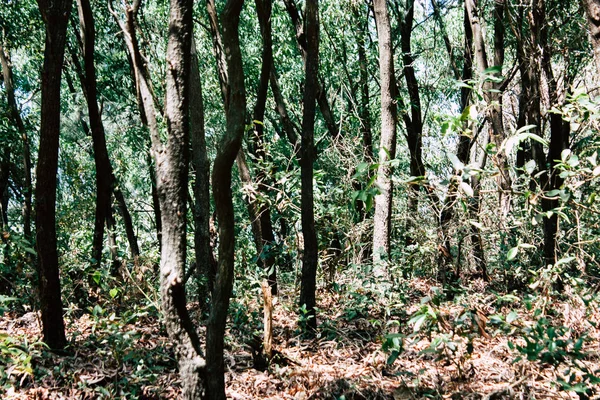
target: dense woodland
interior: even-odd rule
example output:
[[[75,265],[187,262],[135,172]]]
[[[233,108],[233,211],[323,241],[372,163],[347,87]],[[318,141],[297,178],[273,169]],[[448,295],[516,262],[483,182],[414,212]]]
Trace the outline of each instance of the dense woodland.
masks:
[[[600,395],[600,198],[600,0],[202,0],[0,0],[0,397],[10,399],[174,398],[195,399],[462,399],[588,399]]]

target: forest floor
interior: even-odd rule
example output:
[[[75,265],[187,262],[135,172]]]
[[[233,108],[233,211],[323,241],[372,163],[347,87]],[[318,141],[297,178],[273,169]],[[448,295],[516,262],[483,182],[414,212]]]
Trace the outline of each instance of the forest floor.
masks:
[[[600,364],[600,316],[596,292],[577,292],[569,287],[560,299],[540,295],[521,298],[511,295],[496,294],[481,282],[474,281],[451,299],[442,298],[433,280],[414,279],[402,282],[404,296],[387,296],[371,291],[367,286],[319,292],[319,328],[314,338],[306,338],[299,332],[292,293],[282,293],[274,310],[274,345],[277,356],[266,371],[256,370],[252,353],[263,317],[258,298],[236,299],[232,304],[229,330],[226,340],[227,394],[230,399],[414,399],[426,398],[449,399],[588,399],[597,395]],[[155,308],[105,304],[86,311],[67,310],[67,333],[70,343],[66,354],[52,354],[42,349],[38,313],[6,311],[0,322],[0,398],[7,399],[178,398],[180,390],[175,361]]]

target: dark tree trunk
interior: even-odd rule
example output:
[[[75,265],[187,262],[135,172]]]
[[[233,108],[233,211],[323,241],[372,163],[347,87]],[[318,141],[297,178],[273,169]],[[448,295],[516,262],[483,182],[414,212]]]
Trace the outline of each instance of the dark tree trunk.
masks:
[[[373,141],[371,125],[370,104],[369,75],[365,39],[367,36],[366,28],[368,24],[368,8],[366,8],[367,15],[363,16],[361,12],[365,6],[360,4],[353,7],[353,14],[356,26],[355,37],[357,49],[359,68],[359,78],[358,87],[360,91],[360,102],[358,108],[361,138],[363,146],[363,156],[365,162],[370,163],[374,162],[373,155]],[[367,216],[365,205],[363,201],[357,200],[355,205],[358,215],[359,221],[364,221]],[[352,183],[354,190],[364,190],[367,184],[354,179]],[[369,251],[361,251],[362,262],[366,262],[371,255]],[[370,179],[372,175],[371,170],[366,178]]]
[[[147,155],[147,162],[149,170],[149,174],[151,185],[151,194],[153,209],[155,225],[159,250],[161,249],[162,245],[162,218],[159,197],[157,188],[156,175],[154,165],[150,151]]]
[[[410,116],[408,110],[403,118],[406,124],[407,141],[410,157],[410,173],[412,177],[422,178],[425,174],[425,170],[422,159],[422,138],[423,126],[419,86],[414,67],[415,60],[412,54],[411,46],[414,15],[414,0],[408,0],[406,3],[406,9],[403,16],[399,15],[399,19],[401,42],[401,46],[404,74],[407,85],[410,102]],[[411,244],[415,242],[410,233],[415,222],[415,218],[418,214],[418,197],[420,190],[420,184],[413,184],[408,195],[408,211],[406,244]]]
[[[138,247],[137,238],[134,229],[131,215],[129,211],[123,194],[120,188],[116,185],[116,181],[113,176],[113,192],[122,218],[126,233],[130,249],[131,256],[135,263],[140,254],[139,245]]]
[[[254,145],[251,150],[257,162],[265,164],[268,160],[265,149],[264,128],[264,121],[269,84],[273,62],[271,18],[272,0],[255,0],[263,43],[262,62],[257,98],[253,114],[254,125],[255,132]],[[270,207],[263,202],[258,207],[261,231],[262,247],[262,252],[259,256],[263,261],[263,266],[268,276],[267,279],[272,295],[277,295],[278,291],[274,248],[275,240]],[[267,197],[271,180],[268,172],[263,168],[259,168],[257,174],[258,190]]]
[[[565,181],[560,175],[560,170],[556,169],[557,164],[561,164],[561,155],[564,149],[569,149],[570,123],[557,113],[550,113],[550,141],[546,160],[546,164],[548,169],[546,190],[550,191],[559,189]],[[554,74],[551,63],[552,53],[551,44],[548,39],[548,24],[543,24],[541,33],[543,54],[542,59],[542,69],[545,75],[549,97],[550,106],[560,108],[562,101],[559,97],[559,91],[569,93],[575,77],[572,73],[567,72],[562,80],[562,91],[558,86],[558,82]],[[555,211],[551,216],[544,219],[544,255],[546,264],[556,264],[558,257],[558,250],[557,239],[559,226],[558,221],[558,215]],[[542,209],[547,213],[558,207],[559,199],[542,198]],[[544,5],[541,1],[541,12],[545,15]]]
[[[305,328],[316,329],[317,325],[315,308],[316,302],[316,278],[318,259],[318,245],[314,217],[313,178],[313,164],[316,157],[316,151],[314,145],[315,106],[318,89],[319,47],[319,29],[318,0],[307,0],[305,12],[306,18],[306,51],[305,74],[303,101],[303,119],[300,155],[301,177],[301,209],[302,231],[304,242],[304,251],[302,263],[302,271],[301,290],[299,302],[301,307],[305,305],[308,318]]]
[[[113,175],[106,145],[105,131],[97,101],[96,71],[94,62],[95,30],[93,14],[89,0],[77,0],[81,31],[82,47],[85,73],[80,76],[82,85],[87,102],[93,144],[94,158],[96,169],[96,205],[92,252],[93,263],[97,269],[101,267],[105,223],[109,224],[108,218],[111,213],[111,198],[113,183]]]
[[[193,212],[194,218],[194,238],[195,260],[199,274],[199,301],[203,311],[208,312],[208,300],[210,296],[210,287],[214,286],[214,278],[211,265],[212,251],[210,237],[210,164],[206,149],[204,109],[201,78],[196,49],[195,41],[192,41],[191,67],[190,78],[190,128],[192,151],[191,161],[196,175],[194,186],[194,192],[195,200]]]
[[[36,242],[38,257],[39,290],[44,342],[52,349],[62,349],[66,343],[60,285],[57,246],[55,205],[56,199],[59,141],[60,129],[60,90],[67,26],[72,4],[72,0],[37,0],[46,28],[46,36],[42,77],[42,89],[40,143],[36,176],[35,202],[36,206]]]
[[[298,47],[303,59],[306,68],[308,52],[308,41],[307,22],[303,22],[302,17],[294,0],[284,0],[285,5],[295,30],[297,43]],[[316,85],[316,99],[330,135],[333,139],[337,139],[340,133],[330,106],[325,89],[321,83],[322,79],[317,74]],[[304,18],[308,18],[305,14]]]
[[[298,139],[300,129],[297,126],[292,120],[287,110],[287,107],[279,86],[277,73],[274,65],[272,65],[270,79],[271,88],[276,105],[276,110],[278,114],[285,134],[293,148],[293,152],[296,153],[298,149],[299,140]]]
[[[28,134],[20,114],[18,106],[15,98],[12,68],[9,52],[0,44],[0,64],[2,67],[4,86],[7,96],[7,101],[11,117],[21,137],[23,148],[23,162],[24,176],[23,189],[24,199],[22,211],[23,219],[23,227],[24,237],[30,242],[32,241],[31,228],[32,183],[31,178],[31,158]],[[7,160],[10,160],[10,153],[7,146],[8,157]],[[8,175],[8,166],[5,171]],[[3,207],[3,212],[6,212],[5,207]],[[5,192],[1,189],[0,194]]]
[[[249,146],[250,152],[259,163],[266,161],[266,154],[264,150],[264,117],[272,63],[273,65],[271,27],[270,18],[272,5],[270,0],[256,0],[256,5],[263,43],[263,59],[253,119],[255,132],[253,144]],[[254,199],[248,198],[248,208],[254,240],[260,264],[268,275],[268,279],[273,295],[277,294],[275,259],[273,253],[264,253],[265,247],[268,251],[274,243],[274,237],[269,206],[258,203]],[[207,6],[214,51],[217,62],[217,70],[223,99],[227,109],[229,93],[227,68],[221,36],[218,25],[217,11],[213,0],[207,0]],[[235,159],[242,182],[246,185],[255,185],[242,149]],[[258,169],[256,176],[256,182],[259,192],[266,196],[268,191],[266,182],[267,174],[263,169]]]
[[[395,157],[397,137],[396,132],[396,120],[397,116],[396,97],[397,92],[394,72],[393,49],[390,20],[385,0],[374,0],[374,9],[379,41],[380,77],[381,85],[381,137],[379,151],[379,165],[377,173],[377,182],[380,192],[375,199],[375,207],[373,245],[373,261],[374,265],[380,264],[383,258],[389,257],[390,249],[392,200],[393,185],[391,179],[392,169],[388,162]]]
[[[157,183],[162,219],[162,237],[160,283],[161,302],[167,331],[174,346],[182,384],[182,398],[191,400],[204,397],[206,389],[204,377],[205,363],[199,338],[186,307],[185,280],[184,276],[186,261],[187,239],[186,218],[189,148],[190,112],[189,81],[193,23],[192,18],[193,0],[171,0],[167,54],[168,64],[166,80],[166,99],[165,104],[168,138],[165,146],[158,136],[152,136],[152,148],[156,163]]]
[[[0,225],[3,230],[8,230],[8,215],[7,211],[8,201],[8,187],[10,175],[10,160],[11,154],[9,146],[3,146],[3,149],[0,154]],[[2,236],[3,241],[5,236]]]
[[[212,172],[213,194],[216,207],[219,234],[218,269],[207,330],[206,348],[207,354],[207,384],[209,399],[225,400],[224,363],[223,353],[225,328],[234,276],[234,256],[235,246],[234,213],[231,187],[233,163],[240,149],[245,126],[246,101],[243,68],[238,29],[243,0],[228,0],[221,16],[221,24],[223,28],[223,49],[227,53],[228,93],[226,107],[226,132],[220,141]]]

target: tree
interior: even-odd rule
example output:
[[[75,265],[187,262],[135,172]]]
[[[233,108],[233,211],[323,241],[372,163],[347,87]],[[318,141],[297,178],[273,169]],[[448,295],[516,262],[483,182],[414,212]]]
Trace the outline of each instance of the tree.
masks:
[[[55,212],[60,125],[60,91],[67,25],[72,4],[72,0],[37,0],[46,28],[46,42],[44,54],[44,64],[42,74],[42,94],[40,140],[36,173],[35,203],[36,221],[36,242],[38,261],[40,304],[44,341],[51,349],[62,349],[66,344],[59,274],[56,231],[56,217]]]
[[[203,310],[208,311],[207,299],[214,285],[214,259],[210,239],[210,162],[207,154],[205,132],[204,106],[201,80],[195,41],[193,39],[191,53],[190,88],[190,137],[192,150],[191,161],[195,171],[196,177],[194,185],[194,192],[195,200],[193,212],[194,218],[194,241],[195,261],[199,274],[200,286],[199,295]]]
[[[225,399],[224,365],[223,352],[225,328],[234,276],[235,224],[231,186],[232,180],[232,166],[240,149],[245,125],[246,99],[242,58],[239,39],[239,23],[243,0],[228,0],[221,14],[221,24],[223,28],[223,48],[227,56],[228,91],[226,108],[226,131],[219,143],[212,173],[212,187],[216,210],[219,238],[217,275],[213,293],[211,310],[207,328],[206,350],[207,372],[206,370],[208,392],[211,399]]]
[[[92,252],[93,263],[98,270],[101,266],[104,235],[104,227],[112,218],[111,195],[114,184],[113,179],[113,173],[106,145],[105,131],[97,100],[98,96],[97,92],[95,60],[94,56],[95,32],[95,24],[91,6],[89,0],[77,0],[81,31],[81,38],[85,72],[79,74],[82,86],[88,107],[88,112],[93,143],[94,157],[96,169],[96,205]]]
[[[183,386],[183,399],[197,399],[202,397],[206,390],[204,378],[205,362],[198,335],[186,307],[185,277],[186,253],[187,188],[189,153],[190,106],[189,84],[193,23],[192,18],[193,0],[172,0],[170,4],[170,15],[167,54],[168,66],[166,80],[166,92],[165,109],[168,136],[166,144],[162,143],[159,136],[152,136],[152,148],[156,163],[157,188],[159,196],[163,228],[162,237],[160,275],[160,288],[162,309],[168,334],[174,344]]]
[[[31,232],[31,217],[32,195],[31,164],[31,158],[28,133],[26,129],[16,102],[12,68],[8,51],[0,42],[0,63],[2,70],[5,89],[7,97],[7,101],[12,119],[21,137],[23,149],[23,163],[24,183],[23,187],[24,195],[24,199],[22,212],[23,218],[23,229],[25,238],[29,241],[32,241]],[[3,160],[5,164],[0,175],[0,181],[7,182],[4,184],[0,183],[0,193],[4,194],[4,189],[8,181],[10,153],[9,146],[6,146],[5,153]],[[3,208],[3,214],[7,211]]]
[[[306,45],[305,77],[304,84],[302,130],[300,152],[301,180],[301,212],[302,230],[304,241],[304,252],[302,262],[302,273],[301,290],[299,302],[301,307],[305,307],[308,319],[307,324],[308,328],[316,329],[317,325],[315,307],[316,277],[318,261],[318,244],[314,217],[313,172],[313,164],[316,157],[316,151],[314,145],[314,132],[316,99],[318,88],[319,48],[319,18],[318,13],[319,7],[318,0],[307,0],[305,9],[306,21],[306,29],[305,33]]]
[[[394,54],[391,36],[391,26],[387,6],[385,0],[374,0],[374,10],[379,42],[379,60],[381,88],[381,136],[378,157],[379,163],[377,171],[377,186],[380,192],[375,198],[375,208],[373,242],[373,261],[374,265],[380,264],[384,259],[390,255],[391,225],[393,186],[391,179],[392,168],[389,162],[395,157],[397,137],[396,128],[397,109],[395,100],[397,92],[394,71]]]

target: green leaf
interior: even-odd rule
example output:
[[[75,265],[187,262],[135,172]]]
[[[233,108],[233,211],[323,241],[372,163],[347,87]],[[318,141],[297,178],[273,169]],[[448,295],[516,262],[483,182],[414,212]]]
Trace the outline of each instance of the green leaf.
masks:
[[[110,297],[114,299],[118,294],[119,292],[120,291],[116,288],[112,288],[109,292]]]
[[[506,322],[510,324],[511,323],[518,319],[518,314],[516,313],[518,312],[512,311],[507,315],[506,320]]]
[[[510,249],[507,254],[507,261],[509,261],[513,260],[516,256],[518,252],[518,246]]]
[[[400,353],[399,351],[395,350],[394,349],[386,361],[387,365],[391,365],[395,362],[398,357]]]
[[[418,332],[423,324],[424,324],[427,318],[427,314],[421,314],[416,317],[416,318],[410,320],[415,324],[413,328],[413,332]]]

